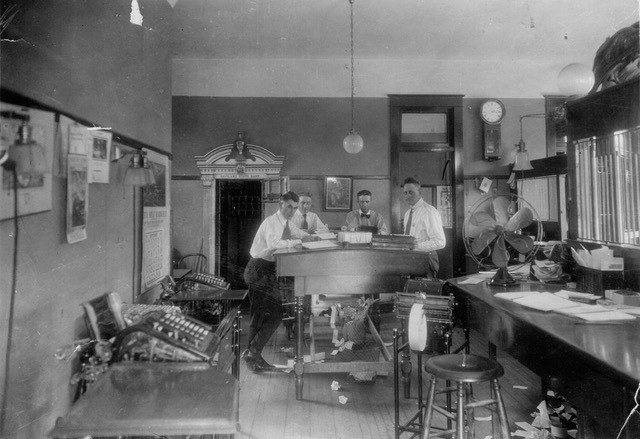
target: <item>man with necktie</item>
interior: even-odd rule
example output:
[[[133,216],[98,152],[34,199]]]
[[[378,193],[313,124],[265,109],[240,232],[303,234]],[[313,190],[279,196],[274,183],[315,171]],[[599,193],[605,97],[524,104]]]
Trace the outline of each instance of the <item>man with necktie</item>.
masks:
[[[291,220],[298,207],[299,197],[293,192],[287,192],[281,196],[278,211],[264,220],[260,226],[254,238],[250,251],[251,258],[244,271],[244,279],[249,287],[250,305],[250,325],[247,343],[247,350],[243,352],[242,357],[249,369],[256,373],[273,369],[273,366],[266,362],[262,356],[262,350],[268,341],[277,329],[282,319],[282,304],[273,253],[279,248],[289,248],[308,240],[309,234],[299,229]]]
[[[436,208],[425,202],[421,196],[421,190],[420,181],[410,177],[404,180],[403,187],[403,195],[405,200],[411,208],[404,213],[404,234],[412,236],[416,239],[416,250],[430,252],[429,264],[428,271],[431,277],[436,278],[439,267],[439,262],[436,250],[444,248],[446,244],[446,240],[442,223],[441,215]]]
[[[311,234],[318,233],[328,233],[329,231],[328,227],[321,221],[317,214],[310,211],[312,204],[312,199],[310,193],[306,192],[302,192],[298,194],[299,196],[299,206],[294,215],[292,221],[297,227]]]
[[[378,213],[370,209],[370,205],[372,197],[372,193],[368,190],[362,190],[357,193],[357,201],[360,208],[349,212],[346,217],[347,230],[351,231],[366,230],[375,230],[375,233],[383,235],[388,235],[389,233],[383,217]]]

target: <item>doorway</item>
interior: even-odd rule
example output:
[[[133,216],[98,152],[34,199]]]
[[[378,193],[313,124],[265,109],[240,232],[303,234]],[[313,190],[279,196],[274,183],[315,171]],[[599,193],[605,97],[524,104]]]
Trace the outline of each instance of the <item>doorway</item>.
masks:
[[[232,180],[216,179],[217,191],[216,225],[218,223],[216,242],[216,253],[219,257],[220,275],[231,284],[230,289],[243,289],[247,288],[243,278],[244,269],[250,258],[249,252],[256,232],[260,225],[262,218],[262,185],[260,180]]]
[[[442,214],[444,230],[447,243],[445,248],[438,251],[440,261],[439,278],[446,279],[465,274],[464,246],[462,236],[464,209],[464,196],[462,162],[462,95],[390,95],[391,173],[391,224],[392,233],[404,233],[403,216],[408,207],[403,198],[401,185],[406,177],[413,177],[421,181],[421,192],[424,200],[438,209]]]

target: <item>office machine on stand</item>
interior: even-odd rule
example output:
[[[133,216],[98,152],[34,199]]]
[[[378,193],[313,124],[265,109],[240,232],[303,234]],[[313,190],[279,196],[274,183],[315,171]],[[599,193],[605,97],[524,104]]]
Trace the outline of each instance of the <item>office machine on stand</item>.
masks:
[[[224,434],[232,436],[238,431],[239,389],[239,308],[233,309],[214,327],[182,313],[179,307],[170,305],[122,304],[117,294],[107,293],[82,305],[93,337],[113,340],[111,363],[84,392],[66,415],[58,419],[49,436],[53,438],[76,438],[90,436],[106,437],[176,435],[205,435]]]
[[[452,351],[452,332],[456,322],[454,314],[455,302],[453,295],[443,293],[444,280],[419,277],[418,279],[407,279],[403,291],[396,293],[394,303],[395,312],[401,323],[400,332],[394,330],[393,340],[394,362],[394,386],[395,434],[398,439],[402,433],[420,434],[424,428],[423,423],[425,406],[423,396],[423,354],[437,355],[457,353],[468,347],[468,343],[463,344]],[[417,354],[417,366],[418,410],[408,421],[400,423],[400,380],[402,379],[405,399],[410,397],[411,372],[411,351]],[[451,411],[451,394],[446,393],[447,409]],[[451,428],[451,420],[447,425]],[[451,383],[447,382],[447,388]]]

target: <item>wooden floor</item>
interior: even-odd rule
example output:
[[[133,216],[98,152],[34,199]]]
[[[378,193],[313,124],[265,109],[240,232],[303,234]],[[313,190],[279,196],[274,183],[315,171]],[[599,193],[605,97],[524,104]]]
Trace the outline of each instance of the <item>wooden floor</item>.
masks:
[[[358,382],[346,373],[322,374],[305,374],[303,400],[295,400],[295,374],[278,371],[256,374],[249,372],[242,363],[240,373],[240,432],[235,436],[240,439],[305,438],[337,438],[362,439],[391,438],[395,437],[394,422],[393,374],[387,377],[377,376],[373,382]],[[542,399],[539,378],[515,360],[499,351],[498,360],[507,371],[500,382],[508,413],[511,433],[517,429],[514,423],[518,421],[532,422],[531,414]],[[266,360],[275,364],[287,364],[287,354],[283,349],[294,347],[282,325],[263,353]],[[401,423],[405,422],[417,411],[416,362],[414,357],[413,368],[412,398],[406,399],[401,396]],[[487,356],[487,343],[476,334],[471,333],[471,353]],[[385,342],[392,342],[392,329],[399,326],[395,320],[384,321],[380,333]],[[478,420],[475,424],[476,437],[482,439],[491,434],[491,422]],[[474,396],[480,399],[488,396],[488,387],[484,385],[474,385]],[[334,380],[340,384],[340,390],[334,392],[330,386]],[[489,413],[476,410],[476,419],[486,417]],[[457,330],[454,339],[462,339],[462,332]],[[339,401],[340,395],[348,398],[345,405]],[[428,385],[428,377],[425,373],[425,397]],[[412,434],[404,433],[401,438],[409,438]],[[243,326],[249,321],[245,317]],[[513,387],[524,385],[523,389]]]

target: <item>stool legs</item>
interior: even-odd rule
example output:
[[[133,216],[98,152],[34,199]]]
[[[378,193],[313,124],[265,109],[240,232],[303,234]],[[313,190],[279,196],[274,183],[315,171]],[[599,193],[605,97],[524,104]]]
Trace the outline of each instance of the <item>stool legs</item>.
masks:
[[[456,387],[457,394],[457,402],[456,431],[456,439],[465,439],[465,409],[466,411],[465,402],[465,386],[463,382],[456,382],[457,388]]]
[[[503,401],[498,380],[493,380],[492,383],[494,394],[497,404],[496,410],[498,414],[500,427],[500,433],[503,438],[509,438],[510,436],[508,425],[506,409]]]
[[[435,397],[436,389],[436,385],[437,379],[432,375],[430,382],[429,392],[427,397],[426,408],[426,413],[423,425],[423,432],[422,439],[429,439],[430,427],[433,416],[433,409]]]
[[[471,396],[470,387],[471,384],[463,382],[456,382],[455,388],[450,389],[449,392],[456,391],[455,439],[464,439],[470,436],[474,437],[473,429],[474,419],[474,408],[488,405],[494,405],[499,425],[499,436],[495,434],[495,428],[492,428],[495,438],[509,439],[510,436],[506,410],[500,390],[499,381],[496,379],[491,381],[491,390],[493,394],[492,399],[476,403],[468,401]],[[431,425],[433,418],[434,409],[449,416],[447,411],[435,406],[435,396],[436,392],[437,378],[432,375],[425,407],[426,412],[423,426],[422,439],[429,439],[431,434]],[[451,434],[453,430],[449,430],[440,434],[448,433]]]

